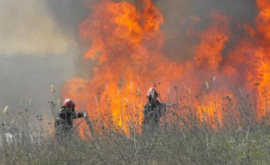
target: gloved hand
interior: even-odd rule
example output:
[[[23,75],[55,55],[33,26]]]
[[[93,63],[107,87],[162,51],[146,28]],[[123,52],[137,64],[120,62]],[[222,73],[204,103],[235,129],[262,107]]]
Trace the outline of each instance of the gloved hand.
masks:
[[[83,114],[83,118],[84,118],[88,115],[87,114],[85,111]]]

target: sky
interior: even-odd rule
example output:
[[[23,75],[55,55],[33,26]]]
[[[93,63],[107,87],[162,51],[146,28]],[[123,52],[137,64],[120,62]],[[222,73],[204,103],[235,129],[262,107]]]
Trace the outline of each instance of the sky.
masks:
[[[49,111],[49,101],[58,102],[58,99],[61,99],[61,86],[74,76],[75,62],[78,56],[83,53],[79,43],[77,28],[79,19],[73,17],[75,13],[66,9],[74,5],[68,3],[73,1],[71,0],[60,1],[40,0],[3,0],[0,3],[0,109],[4,109],[8,105],[10,113],[15,117],[21,109],[28,109],[31,115],[31,119],[35,120],[36,115],[46,115]],[[51,84],[56,88],[56,93],[51,93]],[[0,115],[0,121],[3,121],[3,115]],[[67,8],[64,7],[65,2],[67,4]]]

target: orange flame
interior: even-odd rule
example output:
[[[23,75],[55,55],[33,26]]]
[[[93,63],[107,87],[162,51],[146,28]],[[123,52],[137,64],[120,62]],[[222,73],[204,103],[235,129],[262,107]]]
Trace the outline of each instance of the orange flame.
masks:
[[[268,54],[270,47],[270,3],[265,0],[256,0],[259,13],[253,26],[247,24],[237,27],[246,33],[245,37],[237,40],[233,49],[228,50],[227,44],[234,40],[234,35],[230,29],[231,21],[226,15],[216,12],[211,12],[209,16],[211,23],[200,32],[192,34],[198,38],[200,42],[194,49],[194,57],[184,62],[172,62],[161,53],[164,40],[160,27],[164,22],[162,13],[157,9],[151,0],[144,0],[138,8],[134,4],[127,2],[117,2],[109,0],[102,0],[92,6],[92,13],[81,25],[81,37],[92,45],[86,53],[83,58],[96,60],[97,64],[94,68],[94,74],[90,80],[76,78],[64,85],[63,96],[73,97],[80,109],[85,109],[95,121],[96,129],[106,128],[121,129],[129,135],[131,129],[140,131],[140,126],[145,99],[145,93],[149,87],[155,83],[162,82],[158,87],[163,101],[172,101],[172,87],[177,86],[181,88],[179,92],[187,94],[187,88],[191,97],[197,96],[201,92],[204,96],[204,103],[192,102],[202,122],[207,115],[208,122],[214,129],[218,126],[214,123],[217,121],[222,125],[225,115],[222,109],[222,99],[226,98],[229,100],[236,99],[237,96],[231,86],[235,85],[251,92],[255,90],[257,102],[264,102],[270,95],[264,92],[270,78],[270,58]],[[259,120],[268,114],[266,105],[257,104],[256,116]],[[230,112],[237,118],[237,123],[241,122],[241,112],[229,107]],[[192,17],[194,24],[201,23],[201,19]],[[251,87],[256,83],[260,84],[258,88]],[[229,104],[238,105],[238,101],[233,101]],[[79,131],[83,136],[83,128]],[[193,33],[189,29],[188,34]],[[180,115],[184,112],[176,112]]]

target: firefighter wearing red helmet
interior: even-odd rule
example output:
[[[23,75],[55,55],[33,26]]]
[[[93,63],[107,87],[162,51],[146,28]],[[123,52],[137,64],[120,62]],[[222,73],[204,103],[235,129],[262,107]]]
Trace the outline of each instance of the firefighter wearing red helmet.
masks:
[[[56,130],[56,134],[60,134],[65,136],[66,137],[71,131],[73,127],[73,121],[74,119],[86,117],[87,114],[85,112],[77,113],[75,111],[75,106],[76,106],[73,100],[69,98],[68,98],[66,99],[65,99],[61,108],[57,116],[55,123]]]
[[[63,103],[63,107],[75,108],[76,105],[75,105],[74,101],[69,98],[68,98],[66,99],[65,99]]]

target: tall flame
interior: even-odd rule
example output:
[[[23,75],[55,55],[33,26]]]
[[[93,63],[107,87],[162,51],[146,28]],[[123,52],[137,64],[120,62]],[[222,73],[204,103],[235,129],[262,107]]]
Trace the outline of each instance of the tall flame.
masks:
[[[245,89],[250,92],[256,92],[256,102],[264,102],[265,96],[270,94],[264,92],[270,78],[270,58],[268,54],[270,47],[270,3],[266,0],[257,0],[257,5],[259,12],[254,26],[246,24],[238,28],[246,33],[245,37],[237,40],[233,49],[228,50],[227,44],[235,40],[230,27],[232,23],[226,15],[216,12],[210,12],[209,17],[211,23],[199,32],[193,32],[200,42],[194,49],[194,57],[184,62],[173,62],[161,53],[164,40],[163,34],[160,28],[164,22],[162,13],[156,7],[151,0],[142,0],[137,7],[129,2],[117,2],[110,0],[102,0],[92,6],[92,13],[81,25],[80,36],[91,45],[83,58],[93,60],[97,63],[93,70],[93,76],[89,79],[75,78],[64,85],[63,96],[72,97],[80,108],[86,110],[95,122],[96,129],[116,127],[121,128],[125,133],[129,133],[131,127],[140,131],[140,126],[145,99],[145,93],[150,86],[156,84],[160,93],[163,101],[179,102],[184,105],[174,94],[174,88],[178,87],[180,93],[184,93],[194,97],[203,94],[205,104],[190,100],[196,110],[197,114],[203,122],[205,115],[209,118],[208,122],[214,129],[217,125],[213,123],[217,120],[222,125],[225,115],[222,109],[222,99],[232,100],[238,96],[230,86],[237,86]],[[267,115],[267,108],[262,104],[256,104],[256,116],[258,120]],[[241,113],[233,109],[229,109],[240,123]],[[195,18],[194,24],[201,22],[200,18]],[[259,88],[254,88],[254,83],[259,84]],[[238,105],[237,101],[232,101],[231,104]],[[83,136],[83,128],[80,132]],[[178,114],[184,113],[179,111]]]

